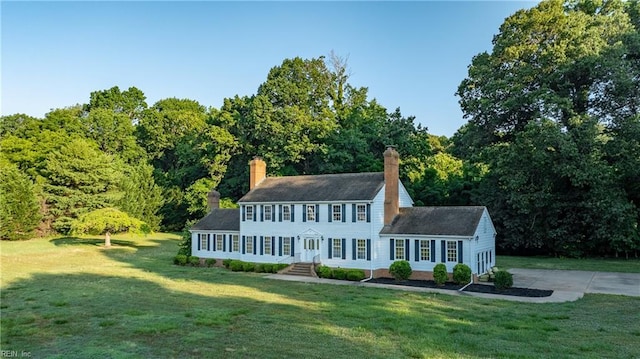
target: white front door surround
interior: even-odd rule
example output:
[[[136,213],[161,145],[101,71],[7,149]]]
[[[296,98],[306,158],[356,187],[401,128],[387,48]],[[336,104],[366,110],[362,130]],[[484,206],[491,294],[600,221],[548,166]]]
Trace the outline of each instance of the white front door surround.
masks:
[[[321,251],[321,245],[320,245],[322,236],[320,233],[312,229],[308,229],[300,234],[298,237],[301,245],[300,260],[303,262],[313,262],[315,257],[320,255]]]

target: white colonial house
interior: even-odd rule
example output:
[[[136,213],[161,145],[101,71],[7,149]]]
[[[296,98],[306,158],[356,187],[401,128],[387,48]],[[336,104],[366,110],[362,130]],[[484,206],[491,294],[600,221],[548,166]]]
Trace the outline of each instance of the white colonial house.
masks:
[[[495,265],[495,230],[487,209],[481,206],[437,207],[413,207],[413,202],[398,176],[399,154],[391,147],[384,152],[385,172],[266,177],[266,163],[258,158],[250,161],[250,191],[238,201],[239,209],[218,209],[219,193],[212,191],[209,196],[211,212],[192,227],[192,255],[202,258],[233,259],[259,263],[311,263],[344,268],[357,268],[374,277],[388,276],[388,268],[396,260],[409,260],[413,271],[412,278],[431,279],[433,267],[438,263],[445,263],[450,273],[457,263],[466,263],[476,275],[483,274]]]

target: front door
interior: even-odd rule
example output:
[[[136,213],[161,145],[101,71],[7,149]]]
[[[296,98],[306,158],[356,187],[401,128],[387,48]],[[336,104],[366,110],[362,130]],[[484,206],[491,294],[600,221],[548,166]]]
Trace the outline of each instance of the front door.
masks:
[[[303,245],[303,249],[301,259],[304,262],[313,262],[314,257],[319,254],[320,246],[320,238],[313,236],[307,236],[303,237],[304,242]]]

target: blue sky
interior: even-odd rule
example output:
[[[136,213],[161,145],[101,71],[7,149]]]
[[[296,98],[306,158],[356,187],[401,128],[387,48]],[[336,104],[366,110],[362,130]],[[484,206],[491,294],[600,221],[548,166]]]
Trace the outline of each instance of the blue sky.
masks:
[[[285,58],[315,58],[333,52],[348,59],[352,85],[369,87],[369,95],[391,111],[399,106],[404,116],[413,116],[433,134],[450,136],[465,123],[455,93],[474,55],[491,49],[491,41],[505,18],[519,9],[533,7],[535,2],[514,1],[434,2],[147,2],[21,2],[1,1],[1,115],[23,113],[40,118],[51,109],[88,102],[90,92],[118,86],[123,90],[133,85],[144,92],[149,106],[161,99],[172,97],[193,99],[206,106],[220,107],[224,98],[254,94],[272,67],[280,65]]]

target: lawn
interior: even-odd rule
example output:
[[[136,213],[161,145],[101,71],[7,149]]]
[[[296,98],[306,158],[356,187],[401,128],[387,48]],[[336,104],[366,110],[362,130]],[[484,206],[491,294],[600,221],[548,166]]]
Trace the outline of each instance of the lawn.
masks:
[[[159,234],[146,237],[113,237],[113,249],[102,249],[102,238],[62,238],[0,243],[1,263],[1,350],[28,352],[34,358],[156,358],[428,358],[640,358],[639,297],[588,295],[576,302],[557,304],[529,304],[462,296],[398,291],[386,289],[287,282],[268,279],[260,274],[236,273],[217,268],[177,267],[170,262],[177,249],[177,237]]]
[[[497,266],[501,269],[517,268],[540,269],[576,270],[589,271],[613,272],[636,273],[640,273],[640,259],[616,259],[594,258],[583,259],[569,258],[558,258],[539,256],[526,257],[506,256],[496,255]]]

